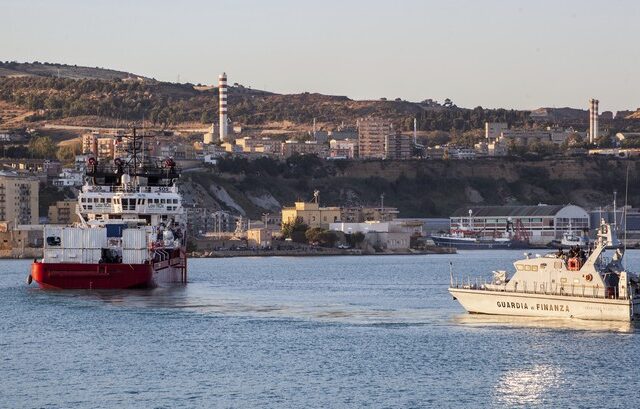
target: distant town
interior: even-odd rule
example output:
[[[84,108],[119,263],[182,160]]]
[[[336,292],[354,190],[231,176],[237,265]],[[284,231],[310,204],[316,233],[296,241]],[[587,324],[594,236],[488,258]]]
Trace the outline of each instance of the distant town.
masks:
[[[142,121],[98,126],[96,116],[85,126],[80,115],[73,122],[52,118],[64,110],[66,102],[32,95],[21,99],[17,91],[6,92],[19,75],[7,75],[0,103],[0,140],[3,150],[0,178],[0,232],[3,236],[1,257],[35,257],[43,242],[38,226],[45,224],[70,224],[78,221],[76,206],[98,206],[92,203],[78,203],[77,195],[84,183],[88,162],[110,163],[128,154],[127,140],[122,138],[138,125],[140,134],[146,135],[144,151],[150,157],[174,159],[183,173],[182,190],[190,234],[189,249],[201,255],[270,254],[305,254],[402,253],[444,251],[431,236],[464,232],[486,237],[512,236],[532,247],[543,247],[569,233],[587,236],[603,217],[626,232],[627,245],[636,246],[640,239],[640,213],[628,203],[622,203],[624,180],[619,176],[612,187],[594,200],[591,193],[583,195],[585,206],[564,202],[548,202],[549,197],[567,198],[560,192],[540,192],[535,186],[524,192],[515,185],[497,204],[490,196],[493,190],[509,183],[499,178],[500,167],[510,162],[535,164],[541,161],[631,160],[640,155],[640,129],[636,121],[639,111],[600,112],[598,99],[586,100],[584,114],[542,109],[528,113],[526,121],[485,121],[482,128],[444,131],[425,131],[425,117],[375,112],[355,118],[352,122],[310,113],[311,121],[275,131],[251,123],[232,120],[235,95],[244,91],[242,85],[227,86],[227,74],[221,74],[216,87],[192,86],[209,93],[202,106],[204,125],[176,124],[161,120],[163,110]],[[438,186],[436,174],[424,175],[425,186],[412,196],[434,194],[409,208],[409,214],[402,214],[405,198],[413,188],[401,184],[404,177],[419,186],[420,174],[409,179],[405,172],[432,163],[466,166],[476,185]],[[426,99],[420,105],[425,112],[459,112],[449,99],[442,104]],[[524,179],[555,178],[547,170],[517,165]],[[481,168],[493,169],[498,184],[479,190],[486,180],[476,180]],[[126,85],[122,90],[135,90],[148,79],[129,77],[113,80]],[[341,189],[321,189],[314,181],[322,179],[331,184],[332,177],[345,184]],[[462,199],[437,198],[443,191],[462,190]],[[359,191],[348,178],[358,176],[366,186]],[[278,181],[270,186],[260,185],[267,177]],[[395,170],[393,186],[384,178]],[[464,111],[463,115],[482,114],[477,109]],[[283,192],[287,179],[294,186]],[[205,113],[215,111],[217,118]]]

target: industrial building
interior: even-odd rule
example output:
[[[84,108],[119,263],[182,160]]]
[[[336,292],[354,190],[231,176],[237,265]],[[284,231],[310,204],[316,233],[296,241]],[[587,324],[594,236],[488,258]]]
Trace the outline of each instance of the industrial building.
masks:
[[[571,205],[538,205],[536,206],[486,206],[459,208],[450,218],[450,227],[451,231],[462,230],[472,231],[485,234],[494,232],[501,233],[509,231],[516,232],[533,245],[545,245],[555,239],[560,239],[564,233],[570,231],[579,232],[591,229],[589,213],[579,206]]]

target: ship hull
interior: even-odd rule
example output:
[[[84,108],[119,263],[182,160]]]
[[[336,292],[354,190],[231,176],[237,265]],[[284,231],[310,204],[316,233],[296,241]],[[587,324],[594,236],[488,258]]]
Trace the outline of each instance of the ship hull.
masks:
[[[164,261],[142,264],[115,264],[51,263],[33,262],[31,270],[31,277],[42,289],[122,289],[149,288],[164,284],[179,283],[186,283],[186,258],[183,254]]]
[[[515,293],[459,288],[450,288],[448,292],[470,313],[497,315],[522,316],[545,318],[572,318],[590,320],[617,321],[630,321],[640,319],[640,300],[594,298],[540,294]]]
[[[451,247],[463,250],[475,250],[498,249],[507,249],[512,248],[512,241],[487,241],[465,240],[453,237],[435,236],[431,236],[431,238],[436,245],[440,247]]]

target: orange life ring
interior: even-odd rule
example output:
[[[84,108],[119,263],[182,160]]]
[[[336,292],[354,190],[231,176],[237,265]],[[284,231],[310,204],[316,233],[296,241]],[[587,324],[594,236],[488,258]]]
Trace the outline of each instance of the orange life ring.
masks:
[[[589,282],[590,282],[594,279],[593,278],[592,274],[587,274],[585,277],[585,279]]]
[[[570,258],[568,261],[568,270],[573,271],[578,271],[580,268],[580,263],[578,259],[576,258]]]

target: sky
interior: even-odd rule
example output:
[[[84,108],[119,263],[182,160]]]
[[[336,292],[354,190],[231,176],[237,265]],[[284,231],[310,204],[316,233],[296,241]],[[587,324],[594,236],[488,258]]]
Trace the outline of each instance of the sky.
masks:
[[[54,62],[118,69],[166,81],[213,84],[221,72],[226,71],[230,82],[281,93],[317,92],[359,99],[400,98],[411,101],[452,99],[457,106],[471,107],[527,109],[568,106],[587,109],[589,97],[599,98],[601,111],[640,108],[640,0],[579,1],[459,0],[363,0],[321,1],[289,0],[177,1],[153,0],[58,0],[54,1],[0,0],[0,60]]]

